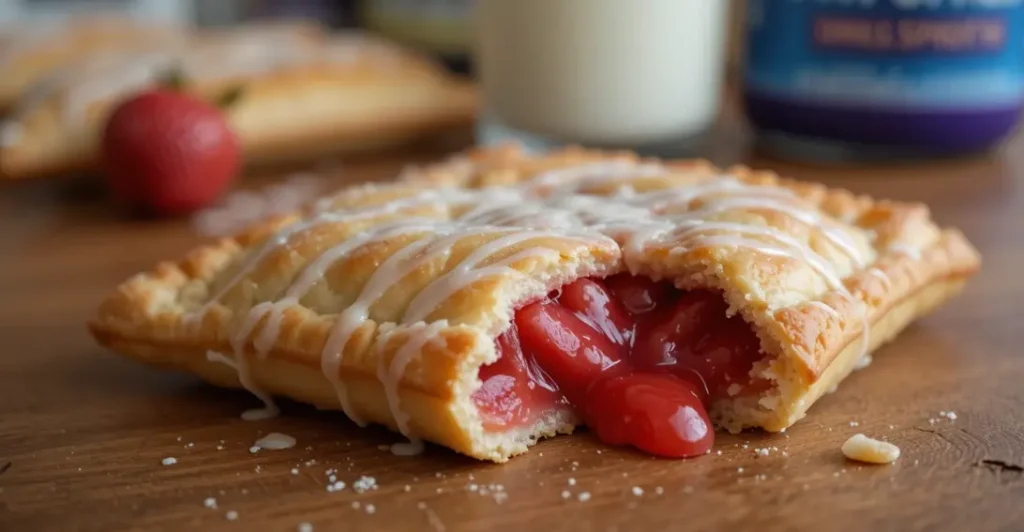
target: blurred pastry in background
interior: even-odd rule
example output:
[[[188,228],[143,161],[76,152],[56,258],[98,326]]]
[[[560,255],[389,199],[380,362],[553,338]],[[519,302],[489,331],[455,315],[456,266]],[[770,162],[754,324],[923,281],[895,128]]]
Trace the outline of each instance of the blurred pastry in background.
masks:
[[[206,45],[243,46],[263,40],[291,48],[318,45],[330,39],[331,33],[329,29],[314,20],[299,18],[280,18],[278,19],[261,19],[251,20],[243,24],[195,29],[192,35],[192,42]]]
[[[387,41],[357,31],[319,36],[302,25],[277,27],[270,25],[203,33],[186,46],[162,50],[95,56],[47,77],[16,103],[15,109],[0,127],[0,178],[25,178],[95,169],[101,133],[112,107],[129,95],[173,81],[175,88],[214,102],[230,95],[233,103],[223,110],[241,145],[246,163],[277,163],[394,144],[448,128],[471,124],[476,110],[476,92],[470,83],[452,77],[442,66]]]
[[[161,49],[181,45],[188,37],[184,28],[171,23],[148,21],[113,15],[77,16],[61,22],[35,23],[24,26],[0,28],[0,69],[4,74],[0,78],[0,112],[8,110],[30,86],[56,70],[99,56]]]

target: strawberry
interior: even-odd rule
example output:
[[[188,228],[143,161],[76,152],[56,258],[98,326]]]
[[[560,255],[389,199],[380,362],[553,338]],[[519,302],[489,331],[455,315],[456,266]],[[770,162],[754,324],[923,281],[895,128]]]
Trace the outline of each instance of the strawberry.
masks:
[[[109,118],[102,139],[102,159],[108,182],[115,196],[127,205],[157,214],[174,215],[196,210],[213,202],[228,189],[239,169],[240,161],[239,144],[219,108],[186,94],[162,89],[156,89],[131,97],[116,108]]]

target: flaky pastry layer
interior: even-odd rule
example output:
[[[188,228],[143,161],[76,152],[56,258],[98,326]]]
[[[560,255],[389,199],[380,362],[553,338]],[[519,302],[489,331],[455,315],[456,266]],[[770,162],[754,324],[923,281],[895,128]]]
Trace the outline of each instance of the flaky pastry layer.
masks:
[[[321,200],[304,212],[272,219],[241,234],[194,250],[184,259],[132,277],[104,302],[89,327],[98,341],[116,351],[159,366],[188,371],[220,386],[239,387],[241,373],[251,379],[246,387],[346,412],[355,420],[381,424],[477,458],[501,461],[524,451],[538,438],[571,431],[578,420],[568,408],[556,409],[533,424],[501,432],[486,432],[470,396],[479,386],[479,367],[498,359],[494,339],[506,329],[517,307],[581,277],[603,277],[621,272],[672,280],[679,289],[716,289],[758,334],[765,357],[751,373],[773,380],[774,387],[758,396],[738,395],[711,404],[711,416],[720,427],[732,431],[755,427],[778,432],[799,420],[819,396],[833,388],[871,352],[917,318],[955,294],[979,265],[978,254],[958,231],[936,227],[923,205],[887,202],[738,167],[724,174],[706,163],[641,160],[631,154],[570,149],[536,158],[513,148],[479,149],[447,162],[409,171],[396,184],[355,187]]]

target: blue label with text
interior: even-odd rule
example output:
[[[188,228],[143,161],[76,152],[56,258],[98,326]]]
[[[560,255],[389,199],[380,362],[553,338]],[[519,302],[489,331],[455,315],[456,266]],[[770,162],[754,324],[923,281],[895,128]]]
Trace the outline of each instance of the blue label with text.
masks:
[[[748,43],[745,82],[747,90],[760,95],[823,103],[947,109],[986,108],[1019,104],[1024,98],[1024,0],[751,0],[748,9]]]

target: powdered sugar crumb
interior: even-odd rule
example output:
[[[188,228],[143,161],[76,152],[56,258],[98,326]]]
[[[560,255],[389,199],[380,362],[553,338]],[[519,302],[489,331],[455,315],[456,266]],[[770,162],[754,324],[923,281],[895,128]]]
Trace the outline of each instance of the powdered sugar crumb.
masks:
[[[207,508],[212,509],[216,509],[217,507],[217,503],[216,499],[212,497],[209,497],[204,500],[204,506]]]
[[[227,512],[225,516],[227,520],[232,521],[233,521],[237,520],[239,516],[237,511],[232,510]]]
[[[169,466],[177,464],[177,459],[174,457],[166,457],[161,461],[162,465],[167,466]]]
[[[302,522],[304,523],[300,523],[297,527],[297,532],[313,532],[314,528],[313,525],[307,522]]]
[[[357,480],[353,484],[353,490],[359,493],[363,493],[367,491],[374,490],[378,488],[375,477],[366,476],[362,476]]]

